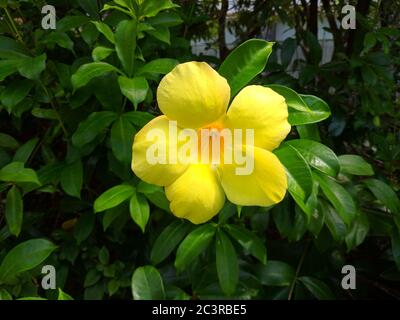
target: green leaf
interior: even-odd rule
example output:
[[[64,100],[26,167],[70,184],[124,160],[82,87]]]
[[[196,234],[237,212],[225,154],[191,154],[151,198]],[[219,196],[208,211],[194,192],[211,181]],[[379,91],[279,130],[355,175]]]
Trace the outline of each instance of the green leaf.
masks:
[[[81,188],[82,190],[83,176],[83,167],[80,158],[72,163],[64,167],[61,172],[60,181],[62,187],[65,192],[69,195],[75,197],[80,198]]]
[[[19,144],[17,140],[11,136],[7,134],[4,133],[0,133],[0,148],[5,148],[13,150],[17,149],[19,146]]]
[[[93,269],[89,270],[85,277],[84,283],[84,287],[86,288],[94,285],[101,279],[101,275],[96,269]]]
[[[309,164],[311,166],[322,172],[332,176],[336,176],[340,168],[338,159],[334,152],[323,144],[311,140],[301,139],[287,141],[281,146],[289,145],[295,148],[304,158]]]
[[[60,287],[58,290],[58,296],[57,300],[74,300],[70,295],[64,292],[63,291]]]
[[[50,44],[56,44],[62,48],[66,49],[74,53],[74,48],[73,50],[74,43],[71,39],[66,33],[60,32],[51,32],[45,39],[46,42]]]
[[[115,38],[113,33],[110,27],[106,24],[102,22],[98,21],[92,21],[98,31],[104,35],[107,40],[113,44],[115,44]]]
[[[49,109],[39,108],[36,107],[31,110],[31,113],[34,117],[42,119],[57,120],[58,118],[57,112],[53,109]]]
[[[119,76],[118,81],[122,94],[125,96],[134,104],[135,110],[137,109],[139,103],[143,102],[145,100],[148,93],[149,87],[148,83],[146,79],[142,77],[137,77],[130,79],[124,76]]]
[[[162,12],[153,17],[146,19],[146,22],[153,26],[162,26],[171,27],[176,26],[182,23],[183,21],[180,16],[180,15],[174,12]]]
[[[308,124],[306,125],[300,125],[296,126],[296,129],[301,139],[305,139],[312,140],[319,142],[321,141],[318,125],[319,124]]]
[[[74,230],[73,235],[79,245],[89,237],[93,230],[95,222],[95,217],[92,213],[88,212],[84,212],[86,213],[81,214],[74,228]]]
[[[230,240],[222,230],[218,230],[217,234],[216,243],[216,260],[217,272],[220,286],[224,293],[231,295],[235,292],[236,288],[239,278],[239,269],[237,257],[235,249]]]
[[[156,59],[151,61],[138,69],[136,73],[137,76],[141,75],[152,74],[166,74],[170,72],[175,66],[179,64],[179,62],[174,59],[162,58],[160,59]]]
[[[345,238],[346,243],[347,247],[347,250],[350,251],[362,243],[368,234],[370,228],[368,219],[365,213],[363,212],[359,212],[357,217],[356,218],[353,222]]]
[[[17,186],[13,186],[7,193],[6,203],[5,216],[6,220],[10,233],[18,237],[20,233],[22,225],[23,219],[23,200],[20,191]]]
[[[170,44],[170,32],[168,27],[164,26],[158,26],[156,29],[152,30],[146,30],[146,32],[155,38],[159,40],[168,44]]]
[[[330,116],[330,109],[327,103],[321,99],[317,97],[310,95],[301,95],[302,99],[307,103],[309,111],[301,111],[289,109],[289,115],[288,120],[291,125],[300,125],[316,123],[324,120]]]
[[[161,300],[165,299],[165,293],[163,281],[161,276],[157,269],[152,266],[144,266],[137,268],[133,274],[131,284],[133,299],[136,300]]]
[[[144,126],[153,119],[154,119],[154,115],[150,114],[151,113],[140,111],[132,111],[125,113],[121,116],[126,119],[136,126],[140,128],[142,128]]]
[[[106,191],[97,198],[94,203],[94,212],[100,212],[115,207],[132,197],[135,192],[135,187],[128,185],[119,185],[111,188]]]
[[[391,187],[387,184],[380,180],[376,179],[368,179],[363,181],[364,183],[377,199],[395,215],[400,215],[400,201],[398,197]]]
[[[110,54],[114,52],[114,49],[109,48],[101,46],[99,46],[95,48],[94,49],[92,52],[92,57],[95,62],[97,62],[103,60],[109,56]]]
[[[31,80],[21,80],[20,81],[12,82],[11,84],[7,85],[5,89],[1,91],[0,98],[1,103],[6,109],[10,113],[14,107],[24,99],[28,94],[32,88],[34,84]]]
[[[8,252],[4,258],[0,266],[0,283],[8,283],[14,279],[17,275],[23,272],[34,268],[44,261],[57,247],[49,241],[44,239],[34,239],[23,242],[19,244]]]
[[[190,224],[183,221],[177,220],[172,223],[165,228],[159,235],[156,240],[151,251],[151,260],[154,265],[161,263],[165,259],[166,259],[175,248],[182,240],[186,235],[190,228]]]
[[[57,22],[57,30],[60,32],[66,32],[79,27],[89,22],[89,18],[83,15],[78,15],[76,16],[66,16],[61,19]]]
[[[229,233],[229,235],[233,238],[247,251],[251,253],[255,257],[262,263],[265,264],[267,263],[267,252],[266,248],[261,239],[257,237],[254,233],[240,226],[232,225],[224,225],[224,229]]]
[[[47,58],[46,54],[42,54],[42,55],[33,58],[29,57],[22,59],[20,65],[19,63],[18,69],[19,73],[24,77],[33,80],[38,80],[40,76],[41,73],[45,70],[46,66],[46,58]]]
[[[93,62],[91,63],[85,64],[79,67],[79,69],[72,75],[71,80],[74,90],[86,85],[89,81],[96,77],[103,75],[110,72],[114,72],[121,73],[117,68],[107,63],[103,62]]]
[[[220,67],[218,71],[220,75],[227,79],[231,89],[231,97],[233,97],[246,85],[255,77],[264,70],[272,50],[273,43],[258,39],[251,39],[243,43],[230,53]]]
[[[130,214],[134,222],[139,226],[144,234],[145,230],[150,214],[150,208],[146,198],[141,194],[135,192],[132,196],[130,200],[129,211],[130,209]]]
[[[269,85],[264,85],[267,87],[273,90],[284,97],[287,105],[289,106],[287,107],[303,112],[309,112],[311,111],[308,106],[300,95],[292,89],[288,87],[280,85],[275,84],[271,84]]]
[[[289,145],[286,147],[280,148],[274,152],[285,167],[288,179],[288,189],[291,194],[295,197],[305,201],[311,193],[313,187],[313,183],[311,173],[309,166],[306,161],[300,153],[294,148]]]
[[[315,297],[319,300],[332,300],[336,298],[330,289],[325,283],[320,280],[313,277],[303,276],[304,277],[299,277],[298,280],[302,282],[304,285],[313,295]]]
[[[340,172],[344,174],[359,175],[367,175],[365,176],[373,175],[374,173],[372,166],[361,157],[357,155],[342,155],[338,157],[340,165]]]
[[[179,7],[179,6],[175,4],[170,0],[149,0],[142,2],[142,4],[140,10],[140,17],[153,17],[157,15],[160,11],[173,8]]]
[[[168,199],[166,197],[165,192],[163,188],[159,186],[149,184],[144,182],[145,181],[140,181],[137,187],[137,191],[143,193],[149,201],[158,207],[168,212],[170,212]]]
[[[295,276],[295,271],[293,267],[286,263],[279,261],[271,260],[264,266],[260,266],[257,270],[257,275],[262,285],[273,286],[289,286],[292,282]]]
[[[28,182],[40,185],[36,172],[33,170],[28,168],[24,168],[24,163],[20,162],[13,162],[3,167],[0,171],[0,181],[13,182],[17,183],[24,182]]]
[[[314,174],[314,178],[318,181],[323,192],[327,198],[332,204],[338,213],[346,224],[346,225],[350,225],[356,216],[356,207],[352,197],[348,191],[343,187],[332,179],[322,174]]]
[[[79,124],[78,128],[72,136],[72,141],[74,146],[80,148],[89,143],[93,140],[114,121],[117,119],[117,114],[113,112],[109,111],[101,111],[99,112],[95,112],[91,113],[87,119]]]
[[[318,205],[318,210],[324,214],[325,222],[327,226],[335,241],[339,242],[339,243],[343,241],[345,237],[347,230],[346,226],[342,219],[333,208],[332,206],[327,203],[323,201],[320,201]]]
[[[124,163],[130,163],[132,155],[132,144],[134,136],[136,131],[133,125],[124,117],[120,117],[119,119],[115,121],[111,128],[111,134],[110,138],[111,146],[113,152],[116,158],[120,161]]]
[[[207,248],[211,241],[214,235],[216,230],[214,225],[210,224],[205,224],[205,225],[198,227],[187,236],[185,238],[178,248],[175,263],[175,267],[178,271],[182,271],[186,268]]]
[[[0,81],[2,81],[8,76],[18,71],[18,67],[20,65],[21,61],[20,59],[11,59],[9,60],[1,60],[0,63]]]
[[[117,54],[127,75],[130,76],[133,74],[133,70],[135,58],[136,43],[137,23],[135,20],[122,20],[118,25],[116,30],[115,39],[115,46]]]
[[[13,300],[13,299],[10,293],[5,289],[0,289],[0,301],[5,300]]]

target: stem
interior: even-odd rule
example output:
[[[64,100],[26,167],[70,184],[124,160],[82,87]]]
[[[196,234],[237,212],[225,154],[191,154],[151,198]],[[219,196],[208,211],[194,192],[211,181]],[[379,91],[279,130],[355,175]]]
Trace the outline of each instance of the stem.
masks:
[[[66,129],[58,111],[47,89],[44,85],[42,81],[40,79],[39,82],[41,86],[50,100],[50,104],[52,108],[55,112],[57,119],[58,120],[63,131],[66,137],[67,135],[68,137],[68,133]]]
[[[16,27],[16,26],[13,19],[10,14],[6,6],[4,9],[6,13],[8,19],[12,27],[13,28],[17,38],[17,40],[21,42],[22,44],[23,42],[22,37],[17,28]]]
[[[303,252],[296,269],[295,276],[291,284],[288,296],[288,300],[291,300],[292,298],[295,287],[296,282],[300,272],[306,255],[310,246],[311,242],[309,240]]]

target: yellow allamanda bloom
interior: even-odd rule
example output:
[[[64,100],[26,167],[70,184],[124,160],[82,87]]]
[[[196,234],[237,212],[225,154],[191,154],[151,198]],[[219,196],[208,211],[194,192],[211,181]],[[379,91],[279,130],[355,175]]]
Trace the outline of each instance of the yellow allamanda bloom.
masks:
[[[248,86],[242,89],[233,100],[227,112],[230,99],[230,88],[226,80],[205,62],[187,62],[177,66],[161,80],[157,92],[158,106],[164,115],[155,118],[142,128],[135,136],[132,151],[132,169],[139,178],[148,183],[165,187],[166,196],[170,202],[170,209],[175,216],[187,219],[196,224],[204,223],[212,218],[222,209],[226,196],[232,203],[243,206],[270,206],[281,201],[285,195],[287,188],[287,178],[284,168],[278,159],[272,152],[285,138],[290,130],[287,105],[283,97],[271,89],[257,85]],[[166,137],[164,141],[168,151],[169,120],[176,121],[180,130],[186,128],[198,129],[203,128],[254,130],[254,145],[243,145],[244,149],[251,149],[254,163],[253,173],[246,175],[237,175],[235,170],[237,165],[233,163],[227,164],[221,163],[216,167],[198,160],[191,163],[164,163],[150,164],[146,158],[146,152],[154,141],[149,138],[148,133],[155,129],[163,131]]]

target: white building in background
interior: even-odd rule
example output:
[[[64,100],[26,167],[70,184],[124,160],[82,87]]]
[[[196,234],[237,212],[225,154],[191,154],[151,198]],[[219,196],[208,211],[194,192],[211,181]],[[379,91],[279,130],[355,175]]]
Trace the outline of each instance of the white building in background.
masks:
[[[324,29],[329,27],[328,19],[319,19],[318,24],[318,39],[322,49],[322,64],[331,61],[334,47],[333,35]],[[261,37],[262,38],[268,41],[282,42],[288,38],[295,38],[295,30],[284,23],[279,22],[269,28],[263,31]],[[202,40],[191,41],[192,49],[193,54],[199,55],[201,54],[219,57],[219,52],[217,42],[216,40]],[[238,45],[236,36],[230,32],[227,27],[225,34],[227,46],[230,49]],[[303,54],[300,48],[297,48],[295,53],[293,59],[300,59],[304,58]],[[230,0],[230,8],[234,7],[234,0]],[[229,13],[233,14],[235,12],[231,9]],[[216,43],[213,46],[212,43]]]

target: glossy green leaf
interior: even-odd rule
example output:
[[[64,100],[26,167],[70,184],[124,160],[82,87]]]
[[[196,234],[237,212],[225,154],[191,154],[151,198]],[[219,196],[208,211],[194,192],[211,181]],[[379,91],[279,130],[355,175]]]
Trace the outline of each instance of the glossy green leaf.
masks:
[[[236,288],[239,278],[239,269],[237,255],[234,247],[231,242],[229,238],[222,230],[218,230],[216,240],[216,260],[217,272],[220,286],[224,293],[231,295],[235,292]]]
[[[72,136],[72,141],[74,146],[80,148],[89,143],[93,140],[114,121],[117,119],[117,114],[113,112],[109,111],[101,111],[99,112],[95,112],[91,113],[87,119],[80,123],[77,130]]]
[[[140,128],[141,128],[154,118],[154,115],[151,114],[147,112],[139,111],[129,111],[131,112],[124,113],[122,116],[136,126]]]
[[[83,182],[83,167],[80,158],[72,163],[64,167],[61,172],[60,181],[62,187],[65,192],[69,195],[75,197],[80,198],[81,191]]]
[[[368,188],[381,203],[391,211],[394,215],[400,215],[400,201],[397,195],[389,185],[380,180],[376,179],[368,179],[363,181]]]
[[[291,125],[300,125],[316,123],[322,121],[326,119],[330,116],[330,109],[326,102],[319,98],[311,95],[301,95],[302,98],[308,106],[309,111],[302,111],[291,109],[289,107],[289,115],[288,120]]]
[[[338,213],[346,224],[346,225],[350,225],[356,216],[356,207],[352,197],[350,193],[341,185],[325,175],[321,174],[315,174],[313,178],[318,181],[323,192],[327,198],[332,204]]]
[[[289,286],[292,282],[295,276],[295,271],[293,267],[286,263],[281,261],[270,260],[265,266],[258,267],[256,273],[262,285],[273,286]]]
[[[330,232],[335,240],[335,241],[342,242],[344,239],[346,235],[347,230],[346,225],[342,219],[337,213],[333,207],[327,203],[323,202],[325,201],[320,201],[319,203],[318,210],[324,214],[325,222]]]
[[[301,139],[295,140],[290,140],[282,144],[282,146],[289,145],[295,148],[306,160],[309,164],[311,166],[319,170],[320,171],[332,176],[336,176],[340,168],[338,159],[334,152],[329,148],[322,144],[311,140]]]
[[[0,283],[7,283],[13,280],[15,276],[16,276],[23,272],[34,268],[44,261],[57,247],[51,242],[47,240],[43,239],[32,239],[19,244],[9,251],[2,261],[0,267]]]
[[[179,7],[170,0],[147,0],[142,3],[140,10],[140,16],[143,17],[153,17],[157,15],[160,11],[164,10]]]
[[[367,175],[365,176],[373,175],[374,173],[372,166],[361,157],[357,155],[342,155],[338,157],[340,165],[340,172],[345,174],[358,175]]]
[[[60,288],[58,290],[58,296],[57,300],[74,300],[70,295],[66,293]]]
[[[161,276],[157,269],[152,266],[144,266],[136,269],[133,274],[131,284],[133,299],[136,300],[161,300],[165,299],[165,293],[163,281]]]
[[[14,186],[8,191],[6,199],[5,216],[6,220],[10,233],[18,237],[21,231],[22,224],[23,220],[23,201],[21,193],[17,186]]]
[[[0,99],[1,103],[6,109],[10,113],[13,108],[25,98],[32,88],[34,84],[31,80],[20,80],[9,84],[2,92],[1,90]]]
[[[221,65],[218,71],[220,75],[227,79],[231,89],[231,97],[233,97],[254,78],[264,70],[272,50],[273,43],[258,39],[250,39],[243,43],[231,52]]]
[[[228,232],[230,236],[238,242],[245,250],[249,252],[255,257],[262,263],[265,264],[267,263],[267,251],[263,241],[259,238],[252,232],[240,226],[229,224],[224,226],[224,229]]]
[[[152,263],[156,265],[160,263],[168,257],[175,248],[182,240],[186,235],[190,228],[190,224],[183,221],[178,220],[173,222],[164,229],[157,238],[152,248],[151,253],[151,259]]]
[[[170,44],[170,32],[168,27],[164,26],[159,26],[153,30],[147,30],[146,32],[155,38],[159,40],[168,44]]]
[[[13,182],[20,183],[24,182],[28,182],[40,185],[36,172],[33,170],[28,168],[24,168],[24,162],[12,162],[7,165],[0,170],[0,181]]]
[[[277,156],[286,169],[286,173],[288,178],[288,189],[291,194],[304,201],[305,201],[310,194],[312,190],[313,184],[311,173],[309,166],[306,161],[300,153],[294,148],[289,145],[274,151]]]
[[[93,62],[91,63],[85,64],[79,67],[79,69],[72,75],[71,80],[74,90],[84,86],[91,80],[96,77],[103,75],[110,72],[115,72],[120,73],[120,71],[114,66],[104,62]]]
[[[115,35],[115,46],[117,54],[126,73],[129,77],[133,74],[133,70],[135,58],[136,43],[137,23],[135,20],[123,20],[118,24]]]
[[[94,49],[92,52],[92,57],[95,62],[97,62],[105,59],[111,54],[114,52],[114,49],[109,48],[107,47],[99,46],[95,48]]]
[[[205,225],[198,227],[187,236],[179,246],[176,255],[175,266],[178,271],[181,271],[188,267],[209,245],[215,233],[216,229],[214,225],[210,224],[205,224]]]
[[[135,192],[135,187],[128,185],[119,185],[111,188],[106,191],[97,198],[94,203],[94,212],[100,212],[115,207],[132,197]]]
[[[346,243],[348,251],[352,250],[353,249],[362,243],[363,243],[368,233],[370,228],[368,219],[365,213],[361,211],[353,222],[345,238]]]
[[[132,196],[130,200],[129,211],[130,209],[130,214],[134,222],[139,226],[143,233],[145,232],[145,229],[150,216],[150,208],[146,198],[141,194],[135,192]]]
[[[168,212],[170,212],[169,204],[170,204],[169,200],[166,197],[165,192],[163,188],[159,186],[149,184],[143,181],[140,181],[137,187],[137,191],[143,193],[149,201],[158,207]]]
[[[174,59],[164,58],[159,58],[161,59],[156,59],[149,62],[137,70],[136,75],[155,74],[166,74],[170,72],[179,62],[178,61]]]
[[[92,21],[98,31],[104,35],[107,40],[113,44],[115,44],[115,38],[113,33],[110,27],[106,24],[102,22],[98,21]]]
[[[130,79],[124,76],[119,76],[118,81],[122,94],[128,98],[134,105],[136,111],[139,104],[145,100],[148,93],[149,87],[148,83],[146,79],[142,77],[136,77]]]
[[[301,277],[297,279],[313,294],[313,296],[319,300],[331,300],[335,299],[335,297],[333,293],[329,287],[323,282],[320,280],[313,277],[305,276]]]
[[[280,85],[274,84],[270,84],[265,86],[273,90],[284,97],[287,105],[289,106],[287,107],[303,112],[309,112],[311,111],[306,103],[300,95],[292,89],[288,87]]]
[[[132,155],[132,145],[134,136],[136,131],[133,125],[124,117],[120,117],[119,119],[115,121],[111,128],[111,134],[110,138],[111,146],[113,152],[116,158],[120,161],[124,163],[130,163]]]
[[[40,74],[45,70],[46,66],[46,61],[47,57],[45,53],[41,55],[36,57],[27,57],[21,60],[21,62],[18,67],[18,70],[20,74],[24,77],[32,80],[36,80],[39,79]]]

